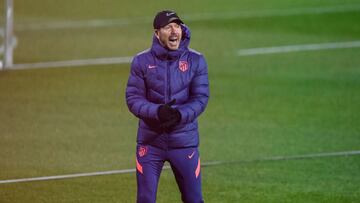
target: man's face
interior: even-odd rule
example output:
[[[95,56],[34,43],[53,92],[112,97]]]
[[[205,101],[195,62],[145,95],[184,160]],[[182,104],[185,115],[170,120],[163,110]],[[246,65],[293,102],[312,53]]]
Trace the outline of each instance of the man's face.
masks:
[[[160,44],[170,50],[177,50],[179,47],[182,36],[182,30],[180,25],[176,23],[173,22],[159,29],[155,30],[155,34],[156,36],[159,40]]]

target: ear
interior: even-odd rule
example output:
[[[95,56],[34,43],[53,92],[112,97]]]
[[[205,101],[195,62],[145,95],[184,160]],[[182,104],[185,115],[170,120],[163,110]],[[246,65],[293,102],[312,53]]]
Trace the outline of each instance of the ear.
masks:
[[[154,33],[158,40],[160,37],[159,36],[159,32],[160,32],[157,28],[156,30],[155,28]]]

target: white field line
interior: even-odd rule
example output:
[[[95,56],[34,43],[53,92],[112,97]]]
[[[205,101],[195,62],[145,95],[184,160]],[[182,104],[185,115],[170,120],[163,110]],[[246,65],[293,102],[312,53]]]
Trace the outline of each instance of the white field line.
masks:
[[[93,20],[83,20],[75,21],[77,20],[65,21],[41,22],[25,23],[17,23],[15,27],[16,32],[17,31],[32,30],[46,30],[67,29],[91,28],[108,27],[120,27],[133,24],[140,23],[144,23],[148,21],[145,19],[138,20],[122,19],[95,19]]]
[[[237,55],[240,56],[261,55],[263,54],[286,53],[291,52],[310,51],[331,49],[352,48],[360,47],[360,41],[351,41],[349,42],[340,42],[326,43],[314,44],[292,45],[282,46],[268,47],[258,48],[242,49],[238,50]],[[16,70],[32,68],[48,68],[67,67],[80,66],[95,65],[118,64],[131,63],[133,57],[127,56],[123,57],[102,58],[88,59],[84,59],[63,61],[47,62],[30,63],[20,64],[15,64],[7,70]]]
[[[329,43],[311,44],[289,45],[285,46],[265,47],[258,48],[242,49],[238,50],[237,55],[240,56],[260,55],[263,54],[285,53],[291,52],[310,51],[334,49],[353,48],[360,47],[360,41],[350,41],[348,42],[337,42]]]
[[[208,166],[219,165],[230,164],[253,163],[257,162],[276,161],[294,160],[305,159],[322,158],[327,157],[348,156],[360,155],[360,150],[353,150],[353,151],[333,152],[318,153],[302,155],[284,156],[277,156],[264,158],[249,160],[226,161],[217,161],[207,162],[201,165],[204,166]]]
[[[101,58],[89,59],[71,60],[65,61],[45,62],[31,63],[19,64],[15,64],[10,68],[6,69],[9,70],[17,70],[31,68],[50,68],[63,67],[78,66],[95,65],[116,64],[120,64],[129,63],[132,61],[132,57],[113,57],[111,58]]]
[[[346,5],[339,5],[319,7],[298,8],[280,9],[270,9],[249,11],[223,12],[209,13],[191,14],[187,14],[181,15],[185,22],[190,22],[206,20],[223,19],[249,18],[262,17],[290,16],[297,15],[319,14],[332,13],[336,13],[358,11],[360,10],[360,4],[350,4]],[[15,31],[32,30],[59,29],[67,29],[88,28],[111,27],[119,27],[128,25],[137,24],[151,23],[154,16],[149,16],[147,17],[136,18],[112,19],[99,19],[89,20],[67,21],[39,22],[35,22],[17,23],[15,27]]]
[[[230,164],[240,164],[260,162],[273,161],[293,160],[302,159],[308,159],[328,157],[345,156],[349,156],[360,155],[360,150],[355,150],[353,151],[333,152],[321,153],[307,154],[303,155],[285,156],[278,156],[262,158],[258,159],[238,161],[215,161],[202,163],[202,167]],[[116,170],[97,172],[85,173],[71,174],[63,175],[49,176],[29,178],[14,179],[6,180],[0,180],[0,184],[16,183],[23,182],[44,181],[53,180],[66,179],[84,177],[106,175],[121,174],[132,173],[136,172],[136,169],[124,169],[122,170]],[[163,169],[170,169],[169,165],[164,167]]]
[[[315,7],[299,8],[277,9],[269,9],[253,11],[239,11],[235,12],[217,13],[204,13],[188,15],[184,15],[184,21],[199,21],[204,20],[225,19],[234,19],[238,18],[243,19],[251,18],[268,17],[289,16],[300,15],[323,14],[330,13],[334,13],[351,12],[360,10],[360,4],[349,4],[347,5],[339,5],[333,6]]]
[[[206,13],[190,15],[184,15],[184,19],[189,22],[194,21],[217,19],[224,19],[245,18],[260,17],[283,16],[310,14],[336,13],[341,12],[357,11],[360,10],[360,4],[355,4],[351,5],[343,5],[323,7],[301,8],[283,9],[279,9],[256,11],[241,11],[233,13]],[[43,23],[29,23],[16,25],[16,30],[33,30],[54,29],[75,28],[108,27],[128,25],[130,24],[150,22],[151,17],[147,18],[123,19],[100,20],[76,21],[51,22]],[[67,61],[45,62],[22,64],[15,64],[8,70],[15,69],[13,70],[31,68],[47,68],[90,65],[113,64],[130,63],[132,58],[130,57],[120,57],[116,58],[107,58],[89,59],[71,60]],[[261,54],[257,48],[253,49],[239,50],[238,55],[244,56],[249,55]],[[303,50],[294,50],[297,49],[301,49],[302,47],[295,48],[288,47],[289,51],[284,50],[279,52],[301,51],[310,50],[316,50],[316,48],[311,48],[303,47]],[[265,47],[266,51],[271,52],[271,49]],[[332,48],[349,48],[349,47],[335,47]],[[353,47],[357,47],[357,45],[349,45]],[[254,51],[254,54],[250,53]]]

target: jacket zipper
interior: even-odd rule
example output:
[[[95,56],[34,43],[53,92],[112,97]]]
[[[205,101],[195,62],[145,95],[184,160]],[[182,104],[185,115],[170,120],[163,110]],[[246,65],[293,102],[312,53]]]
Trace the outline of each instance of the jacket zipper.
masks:
[[[170,71],[170,67],[171,63],[169,60],[167,63],[167,88],[166,86],[167,90],[167,99],[168,101],[166,102],[170,102],[171,100],[171,95],[170,80],[170,74],[171,76]]]
[[[166,66],[166,82],[165,86],[166,84],[165,91],[165,103],[171,102],[170,101],[170,95],[171,97],[170,88],[171,90],[170,85],[170,67],[171,63],[168,59],[168,57],[167,55],[167,60],[168,60]],[[168,150],[169,134],[165,132],[163,133],[165,133],[166,141],[166,150]]]

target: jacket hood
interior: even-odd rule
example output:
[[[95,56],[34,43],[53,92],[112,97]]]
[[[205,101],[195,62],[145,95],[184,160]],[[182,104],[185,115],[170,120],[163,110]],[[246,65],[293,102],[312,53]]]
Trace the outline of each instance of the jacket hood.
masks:
[[[182,38],[180,42],[179,48],[176,50],[169,50],[162,46],[159,41],[155,34],[153,36],[153,40],[151,50],[151,52],[155,54],[156,57],[162,60],[174,60],[180,57],[182,53],[188,50],[189,48],[191,34],[190,30],[185,24],[181,24],[182,32]]]

